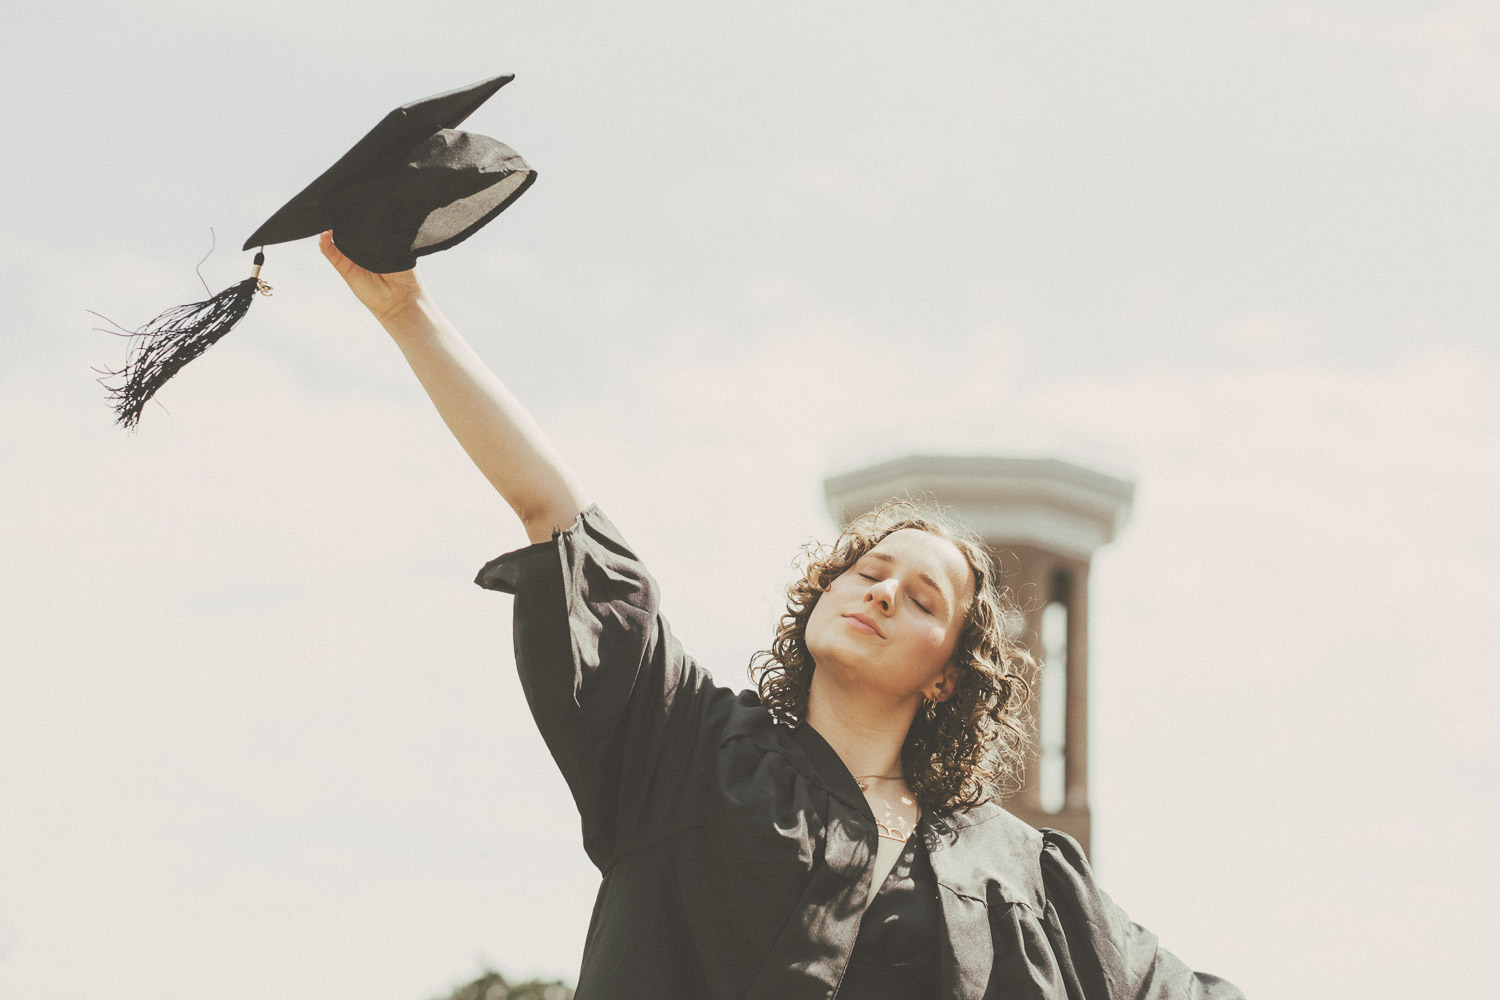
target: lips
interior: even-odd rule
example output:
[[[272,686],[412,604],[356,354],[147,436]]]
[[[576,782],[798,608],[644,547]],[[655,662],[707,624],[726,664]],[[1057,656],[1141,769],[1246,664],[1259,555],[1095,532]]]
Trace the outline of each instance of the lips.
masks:
[[[884,634],[874,621],[869,616],[859,613],[845,615],[844,617],[852,622],[856,623],[856,627],[862,631],[866,631],[879,637],[884,638]]]

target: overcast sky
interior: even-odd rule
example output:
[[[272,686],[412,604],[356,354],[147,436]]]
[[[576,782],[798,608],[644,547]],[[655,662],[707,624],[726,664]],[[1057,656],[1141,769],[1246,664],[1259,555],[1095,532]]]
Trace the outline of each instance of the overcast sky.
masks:
[[[217,291],[248,273],[242,239],[394,106],[505,71],[517,78],[464,126],[514,145],[540,171],[537,184],[489,228],[422,266],[443,308],[532,409],[664,586],[667,611],[688,649],[731,686],[769,635],[798,545],[833,531],[820,490],[826,475],[910,451],[1057,455],[1129,475],[1138,483],[1133,519],[1094,563],[1090,749],[1095,861],[1105,888],[1172,951],[1262,997],[1478,996],[1492,991],[1500,813],[1500,396],[1500,8],[1489,2],[1150,3],[424,3],[267,0],[256,4],[58,2],[11,12],[0,46],[4,181],[0,194],[0,778],[0,997],[427,1000],[492,964],[508,974],[574,977],[595,888],[569,798],[525,712],[509,655],[509,601],[469,582],[482,562],[525,541],[509,512],[448,438],[392,346],[307,242],[270,248],[265,276],[277,293],[158,396],[133,437],[117,429],[90,368],[123,364],[126,344],[94,330],[93,308],[130,327],[201,293],[195,263]]]

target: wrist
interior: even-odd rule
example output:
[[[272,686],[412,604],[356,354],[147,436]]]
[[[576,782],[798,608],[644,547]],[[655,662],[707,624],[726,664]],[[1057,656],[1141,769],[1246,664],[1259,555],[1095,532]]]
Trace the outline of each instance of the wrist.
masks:
[[[435,326],[438,313],[434,304],[421,287],[410,291],[376,316],[380,324],[394,337],[409,335]]]

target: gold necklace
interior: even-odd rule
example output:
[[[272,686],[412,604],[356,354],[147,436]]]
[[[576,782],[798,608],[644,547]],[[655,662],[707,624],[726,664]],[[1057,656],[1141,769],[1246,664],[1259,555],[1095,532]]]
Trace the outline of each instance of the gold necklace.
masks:
[[[876,820],[878,838],[904,843],[909,839],[910,833],[906,831],[898,824],[887,824]],[[871,783],[875,780],[904,780],[904,775],[868,775],[856,777],[856,782],[861,792],[868,792]]]
[[[900,780],[904,777],[901,775],[864,775],[855,778],[857,785],[862,792],[868,791],[870,782],[877,779],[882,780]]]

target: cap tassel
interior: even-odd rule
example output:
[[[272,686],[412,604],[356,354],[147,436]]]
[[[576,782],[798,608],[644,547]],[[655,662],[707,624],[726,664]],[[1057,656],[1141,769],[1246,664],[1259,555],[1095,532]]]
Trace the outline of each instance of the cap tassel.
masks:
[[[105,372],[108,377],[125,379],[121,385],[106,385],[116,414],[116,423],[128,429],[136,427],[145,405],[160,388],[180,370],[220,339],[244,317],[257,293],[269,296],[273,289],[259,277],[265,254],[257,251],[250,277],[202,302],[180,305],[167,310],[137,330],[123,331],[121,335],[138,339],[130,360],[125,369]]]

